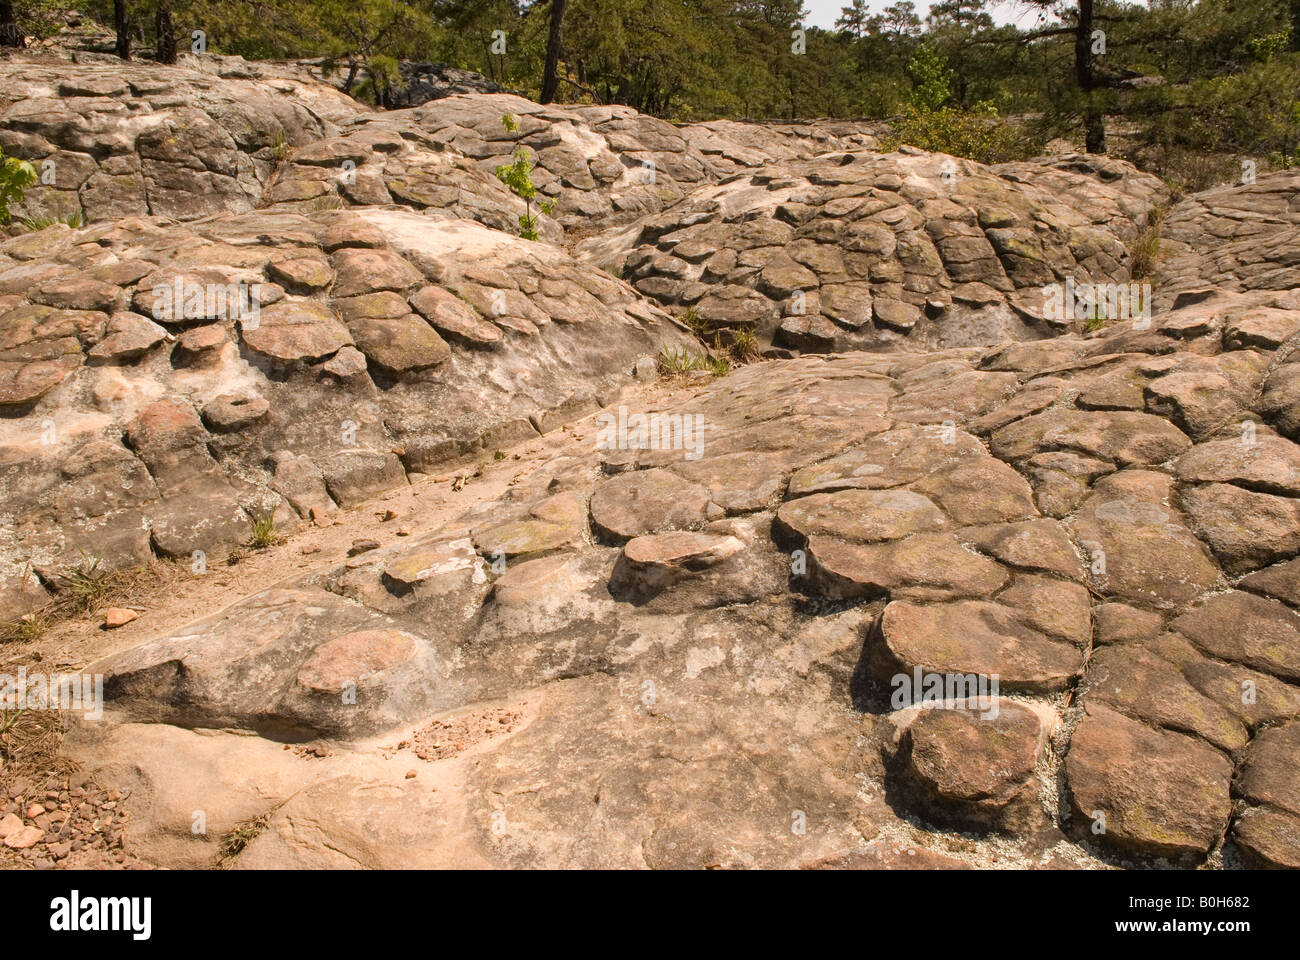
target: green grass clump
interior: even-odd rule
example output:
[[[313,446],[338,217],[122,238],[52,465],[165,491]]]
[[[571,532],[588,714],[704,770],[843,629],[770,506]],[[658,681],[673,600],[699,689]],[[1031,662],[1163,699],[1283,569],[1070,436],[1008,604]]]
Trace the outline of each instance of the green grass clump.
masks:
[[[660,352],[657,358],[657,366],[660,374],[666,376],[685,376],[698,371],[704,371],[715,376],[726,376],[730,371],[730,361],[724,356],[712,356],[706,353],[692,354],[682,350],[671,350],[665,347]]]

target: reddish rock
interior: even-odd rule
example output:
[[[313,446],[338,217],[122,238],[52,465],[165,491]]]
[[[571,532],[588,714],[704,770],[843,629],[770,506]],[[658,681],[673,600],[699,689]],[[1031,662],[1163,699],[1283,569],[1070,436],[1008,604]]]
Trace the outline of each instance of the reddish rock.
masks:
[[[1225,831],[1232,806],[1229,791],[1233,766],[1226,756],[1200,740],[1177,733],[1158,731],[1097,704],[1085,705],[1085,716],[1073,733],[1065,766],[1076,831],[1102,846],[1134,854],[1175,859],[1193,859],[1205,856]]]
[[[116,607],[111,607],[104,611],[104,626],[108,629],[115,629],[125,625],[139,618],[139,613],[129,609]]]
[[[415,651],[415,639],[410,635],[393,629],[375,629],[344,634],[319,646],[297,672],[296,683],[310,690],[325,693],[341,693],[346,683],[356,684],[372,675],[391,668],[409,659]]]
[[[241,323],[240,333],[245,344],[253,352],[279,363],[314,363],[331,356],[343,347],[352,345],[353,341],[346,327],[337,320],[332,312],[322,304],[312,301],[281,303],[260,311],[260,316],[255,326],[247,322]]]
[[[972,600],[938,604],[923,604],[899,601],[888,604],[868,641],[868,653],[875,661],[877,675],[887,681],[897,674],[911,675],[918,667],[925,673],[974,675],[998,679],[1001,692],[1050,693],[1065,689],[1083,668],[1083,653],[1071,644],[1054,641],[1024,624],[1013,610],[987,601]]]

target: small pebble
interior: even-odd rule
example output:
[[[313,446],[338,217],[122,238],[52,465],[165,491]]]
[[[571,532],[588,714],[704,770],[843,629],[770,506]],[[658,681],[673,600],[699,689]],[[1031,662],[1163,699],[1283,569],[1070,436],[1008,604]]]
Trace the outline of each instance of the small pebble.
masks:
[[[138,619],[139,614],[132,610],[117,607],[107,608],[104,614],[104,625],[105,629],[116,629]]]

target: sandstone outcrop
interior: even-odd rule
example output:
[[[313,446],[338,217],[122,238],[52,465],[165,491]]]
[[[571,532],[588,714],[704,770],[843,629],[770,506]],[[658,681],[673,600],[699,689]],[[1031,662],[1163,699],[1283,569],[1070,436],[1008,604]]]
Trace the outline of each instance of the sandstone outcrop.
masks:
[[[667,306],[690,312],[707,332],[731,340],[742,330],[756,333],[762,344],[808,352],[871,348],[983,346],[1046,337],[1080,327],[1073,310],[1053,309],[1043,291],[1054,286],[1129,282],[1128,246],[1165,190],[1158,180],[1116,160],[1068,157],[991,167],[906,148],[890,155],[854,148],[747,169],[697,189],[665,212],[581,242],[580,250],[595,262],[628,278],[638,290]]]
[[[88,771],[130,789],[133,851],[159,866],[209,865],[224,833],[262,823],[234,867],[765,867],[1051,865],[1300,866],[1300,445],[1300,283],[1295,256],[1300,175],[1284,171],[1172,205],[1148,315],[1099,317],[1046,311],[1045,287],[1133,282],[1130,247],[1167,196],[1160,182],[1119,161],[1066,155],[992,168],[908,149],[882,155],[867,124],[670,124],[617,107],[539,106],[508,94],[455,94],[391,112],[343,103],[318,80],[223,76],[238,65],[55,69],[1,62],[0,145],[78,173],[31,196],[90,218],[0,240],[0,602],[14,615],[67,588],[87,556],[114,570],[150,557],[219,557],[270,515],[281,532],[339,530],[318,558],[177,623],[123,617],[84,669],[105,679],[106,717],[73,725],[66,748]],[[725,338],[752,331],[768,360],[652,384],[656,353],[706,350],[690,327]],[[535,243],[516,236],[522,205],[492,174],[521,143],[537,154],[536,183],[558,205]],[[430,476],[477,460],[476,482]],[[201,806],[209,832],[188,828]]]
[[[544,244],[529,243],[466,220],[428,220],[408,209],[226,214],[187,224],[135,217],[75,230],[60,225],[0,243],[0,348],[0,488],[4,505],[4,578],[13,584],[27,571],[52,584],[92,556],[107,570],[138,562],[151,553],[186,558],[243,542],[255,517],[273,516],[284,529],[313,510],[351,505],[444,463],[488,454],[597,408],[629,380],[636,359],[664,348],[687,349],[690,336],[624,284]]]

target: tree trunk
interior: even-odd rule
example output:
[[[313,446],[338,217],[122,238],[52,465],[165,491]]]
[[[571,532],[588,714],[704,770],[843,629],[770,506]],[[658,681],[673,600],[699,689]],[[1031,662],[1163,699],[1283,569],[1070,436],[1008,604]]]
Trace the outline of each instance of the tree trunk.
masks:
[[[156,29],[156,59],[160,62],[166,64],[175,64],[177,60],[177,52],[175,31],[170,8],[170,0],[158,0],[155,23]]]
[[[543,81],[539,103],[545,104],[552,103],[557,95],[559,82],[558,69],[562,38],[562,26],[567,0],[551,0],[551,11]]]
[[[1078,0],[1078,22],[1075,40],[1075,63],[1077,84],[1083,97],[1086,146],[1086,152],[1102,154],[1106,153],[1106,138],[1103,112],[1094,94],[1097,87],[1092,58],[1092,36],[1094,21],[1094,0]]]
[[[114,23],[116,36],[115,53],[118,57],[124,60],[129,60],[131,55],[130,26],[128,17],[126,0],[114,0]]]
[[[17,22],[15,11],[12,2],[0,2],[0,47],[16,47],[21,48],[25,46],[25,37]]]

